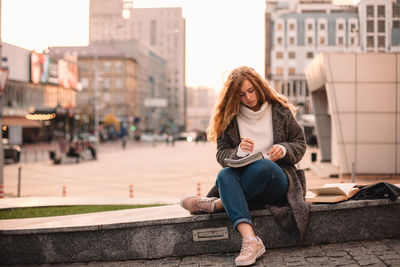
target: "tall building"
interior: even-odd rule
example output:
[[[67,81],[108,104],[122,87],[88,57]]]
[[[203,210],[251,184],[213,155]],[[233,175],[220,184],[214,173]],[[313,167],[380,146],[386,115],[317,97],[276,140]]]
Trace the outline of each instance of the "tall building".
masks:
[[[172,121],[176,124],[184,126],[186,114],[185,87],[185,21],[182,16],[182,8],[133,8],[132,1],[112,0],[91,0],[90,5],[90,42],[96,41],[113,40],[138,40],[142,42],[155,50],[157,54],[166,60],[167,64],[167,89],[168,115]]]
[[[334,5],[331,0],[276,0],[274,1],[266,1],[266,25],[269,25],[270,32],[266,36],[266,43],[270,45],[269,58],[266,62],[266,70],[270,69],[269,75],[272,86],[285,95],[294,103],[300,106],[300,113],[308,113],[312,112],[309,90],[305,77],[304,70],[317,54],[321,52],[387,52],[400,51],[400,21],[399,6],[389,0],[361,0],[357,6],[348,5],[344,6]]]

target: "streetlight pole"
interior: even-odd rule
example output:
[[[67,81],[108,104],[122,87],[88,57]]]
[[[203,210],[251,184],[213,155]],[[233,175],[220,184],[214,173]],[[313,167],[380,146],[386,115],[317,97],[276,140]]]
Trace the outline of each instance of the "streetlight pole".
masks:
[[[94,121],[95,127],[94,131],[96,139],[96,142],[95,147],[98,154],[99,143],[100,141],[99,134],[99,102],[98,83],[98,59],[97,52],[95,48],[93,48],[94,54]]]
[[[0,198],[4,198],[4,186],[3,173],[4,159],[4,155],[2,139],[2,123],[1,123],[3,115],[3,94],[4,93],[0,92],[0,143],[0,192]],[[2,67],[2,47],[1,28],[1,0],[0,1],[0,70]]]

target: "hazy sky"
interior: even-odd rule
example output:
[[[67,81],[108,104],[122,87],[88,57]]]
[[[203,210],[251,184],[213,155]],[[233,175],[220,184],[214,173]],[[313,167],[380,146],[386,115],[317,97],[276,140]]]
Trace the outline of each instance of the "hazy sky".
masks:
[[[264,20],[265,0],[134,0],[134,7],[160,7],[181,6],[186,23],[186,83],[190,86],[205,85],[220,89],[224,73],[240,65],[247,65],[256,69],[260,74],[264,75]],[[2,0],[1,32],[3,41],[15,45],[28,49],[40,51],[49,46],[65,46],[88,45],[89,21],[89,0]]]

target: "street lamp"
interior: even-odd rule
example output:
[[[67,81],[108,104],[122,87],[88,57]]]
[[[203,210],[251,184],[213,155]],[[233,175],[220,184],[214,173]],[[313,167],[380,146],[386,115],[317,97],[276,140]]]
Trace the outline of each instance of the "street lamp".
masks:
[[[99,138],[99,103],[98,84],[98,58],[96,48],[93,47],[94,57],[94,125],[94,133],[96,138],[96,142],[95,146],[97,152],[98,151],[100,139]]]

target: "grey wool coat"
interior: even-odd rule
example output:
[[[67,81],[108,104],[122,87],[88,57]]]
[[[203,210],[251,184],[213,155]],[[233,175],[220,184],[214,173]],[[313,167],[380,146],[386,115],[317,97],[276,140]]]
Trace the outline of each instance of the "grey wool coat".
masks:
[[[289,109],[276,102],[272,102],[273,143],[283,145],[287,151],[284,157],[276,161],[276,162],[286,174],[289,180],[289,188],[287,194],[287,198],[289,206],[267,206],[273,214],[275,219],[284,230],[293,230],[297,228],[300,235],[300,240],[303,241],[307,227],[310,208],[310,204],[305,202],[306,186],[305,176],[303,170],[298,170],[295,165],[301,160],[306,150],[306,144],[303,130],[297,122]],[[217,160],[222,167],[227,167],[223,160],[226,158],[236,158],[237,149],[241,141],[236,117],[234,117],[223,133],[217,138]],[[210,191],[207,196],[211,197],[214,196],[218,197],[219,193],[215,185]]]

